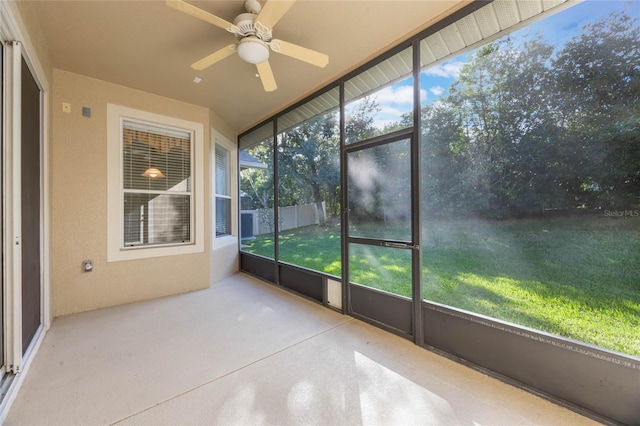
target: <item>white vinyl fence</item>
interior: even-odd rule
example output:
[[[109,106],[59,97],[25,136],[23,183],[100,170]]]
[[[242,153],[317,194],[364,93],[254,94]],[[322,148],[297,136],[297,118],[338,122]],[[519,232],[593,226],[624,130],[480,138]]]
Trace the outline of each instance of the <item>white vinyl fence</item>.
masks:
[[[315,204],[307,204],[282,207],[280,207],[278,211],[280,225],[279,230],[284,231],[312,225],[319,223],[319,216]],[[242,239],[250,238],[255,236],[272,233],[275,231],[273,216],[273,209],[257,209],[255,210],[241,210],[241,228],[241,235]]]

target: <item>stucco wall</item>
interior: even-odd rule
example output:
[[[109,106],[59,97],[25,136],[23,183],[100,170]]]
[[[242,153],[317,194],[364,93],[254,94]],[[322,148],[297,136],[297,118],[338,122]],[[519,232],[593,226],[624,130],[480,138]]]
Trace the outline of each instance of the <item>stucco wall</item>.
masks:
[[[213,284],[237,272],[239,268],[239,254],[237,237],[235,238],[227,244],[218,245],[214,247],[211,253],[211,283]]]
[[[233,237],[226,237],[212,242],[211,261],[211,283],[213,284],[229,276],[238,271],[239,267],[238,233],[239,231],[237,221],[237,194],[232,200],[232,215],[236,220],[233,224]],[[210,117],[211,123],[211,127],[230,143],[237,146],[237,133],[212,111]],[[231,179],[232,194],[237,191],[237,179],[232,175]],[[237,167],[231,169],[232,174],[237,176]],[[234,157],[237,154],[233,152]]]
[[[230,142],[235,143],[237,142],[237,132],[224,121],[216,114],[214,112],[210,112],[210,126],[214,129]]]
[[[204,124],[204,192],[209,195],[210,121],[211,114],[208,109],[161,97],[57,69],[53,71],[51,164],[52,178],[52,251],[51,255],[54,316],[136,301],[208,287],[210,283],[211,236],[210,227],[210,197],[204,196],[205,209],[204,252],[200,253],[129,261],[107,262],[107,104],[111,103]],[[90,258],[94,263],[94,272],[86,273],[81,271],[81,262]],[[82,107],[91,107],[91,118],[82,117]],[[62,102],[71,103],[71,113],[62,112]]]

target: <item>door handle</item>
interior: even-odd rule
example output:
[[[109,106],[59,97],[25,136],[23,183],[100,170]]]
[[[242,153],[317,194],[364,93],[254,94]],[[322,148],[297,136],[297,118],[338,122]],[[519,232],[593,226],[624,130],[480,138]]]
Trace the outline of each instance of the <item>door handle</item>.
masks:
[[[388,242],[384,242],[381,244],[385,247],[395,248],[404,249],[410,249],[417,250],[419,249],[419,245],[415,245],[407,243]]]

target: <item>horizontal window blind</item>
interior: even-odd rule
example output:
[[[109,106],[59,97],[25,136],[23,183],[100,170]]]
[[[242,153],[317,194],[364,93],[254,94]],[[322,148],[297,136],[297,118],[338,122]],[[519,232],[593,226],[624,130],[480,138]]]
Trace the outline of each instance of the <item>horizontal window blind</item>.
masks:
[[[231,207],[230,186],[229,151],[221,146],[216,144],[215,149],[215,219],[216,236],[231,235]]]
[[[216,197],[216,236],[231,235],[231,198]]]
[[[228,178],[229,151],[223,148],[216,144],[215,153],[215,193],[218,195],[229,195],[229,185]]]
[[[129,121],[123,121],[122,129],[123,213],[123,247],[168,244],[191,243],[192,213],[192,135],[186,132]]]

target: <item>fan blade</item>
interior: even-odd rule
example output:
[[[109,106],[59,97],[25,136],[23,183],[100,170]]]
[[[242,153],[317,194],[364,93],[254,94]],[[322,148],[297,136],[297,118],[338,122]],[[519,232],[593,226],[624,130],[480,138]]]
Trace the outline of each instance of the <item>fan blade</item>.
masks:
[[[258,22],[272,31],[273,28],[282,17],[291,7],[295,2],[295,0],[268,0],[262,8],[254,22]]]
[[[221,49],[207,56],[191,65],[192,68],[196,70],[201,70],[205,69],[227,57],[231,55],[236,52],[236,45],[232,44]]]
[[[256,64],[257,68],[263,87],[266,92],[270,92],[276,90],[277,88],[276,82],[273,74],[272,70],[268,61],[264,61],[264,62]]]
[[[171,7],[179,11],[187,14],[196,18],[212,24],[226,30],[233,27],[233,24],[227,21],[201,9],[191,5],[181,0],[166,0],[166,4]]]
[[[329,59],[327,55],[313,50],[302,47],[298,45],[280,40],[274,39],[269,43],[272,50],[276,52],[305,62],[323,68],[328,64]]]

